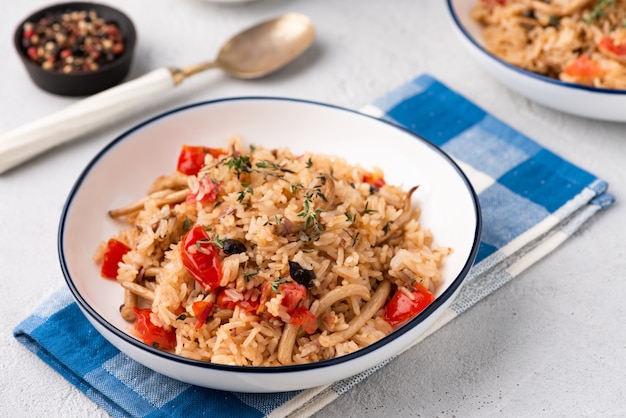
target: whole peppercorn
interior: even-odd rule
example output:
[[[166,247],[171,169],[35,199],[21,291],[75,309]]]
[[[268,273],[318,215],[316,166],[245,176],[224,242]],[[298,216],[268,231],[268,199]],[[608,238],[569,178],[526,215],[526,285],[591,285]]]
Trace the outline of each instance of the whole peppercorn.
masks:
[[[113,61],[124,53],[125,47],[124,39],[118,25],[114,22],[105,21],[93,10],[88,11],[68,11],[44,16],[36,22],[25,22],[22,28],[22,44],[30,60],[48,71],[56,71],[66,73],[96,71],[103,65]]]

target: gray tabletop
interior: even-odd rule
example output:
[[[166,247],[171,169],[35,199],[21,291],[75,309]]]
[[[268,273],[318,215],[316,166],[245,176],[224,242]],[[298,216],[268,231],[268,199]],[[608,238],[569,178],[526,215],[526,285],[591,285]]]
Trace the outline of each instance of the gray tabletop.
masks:
[[[626,401],[622,394],[626,372],[626,279],[625,231],[626,219],[621,201],[625,195],[626,126],[570,116],[542,107],[504,88],[475,65],[452,31],[443,0],[345,1],[264,0],[238,5],[217,5],[197,0],[108,0],[134,18],[140,39],[129,79],[164,66],[181,66],[212,58],[226,37],[261,19],[292,10],[309,15],[318,29],[314,47],[287,69],[259,81],[237,81],[216,70],[202,74],[123,119],[79,141],[52,150],[22,166],[0,176],[0,356],[1,416],[33,416],[94,417],[108,414],[14,339],[11,330],[48,296],[64,284],[56,253],[57,224],[63,203],[78,174],[97,151],[117,135],[146,118],[184,104],[227,96],[272,95],[311,99],[357,109],[421,73],[430,73],[480,106],[553,151],[608,181],[618,204],[590,221],[581,231],[546,258],[316,414],[318,418],[340,416],[626,416]],[[12,47],[12,32],[19,20],[48,2],[37,0],[0,2],[0,133],[74,103],[76,99],[53,96],[37,88],[27,76]]]

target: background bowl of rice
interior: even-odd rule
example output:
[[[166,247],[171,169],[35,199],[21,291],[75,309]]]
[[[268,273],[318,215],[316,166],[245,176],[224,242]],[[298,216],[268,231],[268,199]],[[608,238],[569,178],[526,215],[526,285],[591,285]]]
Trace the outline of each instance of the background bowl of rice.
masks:
[[[472,58],[486,71],[502,84],[519,94],[548,107],[567,113],[588,118],[602,120],[618,122],[626,122],[626,90],[618,89],[599,88],[565,82],[523,69],[504,61],[488,51],[484,46],[481,35],[481,26],[469,16],[471,11],[480,0],[446,0],[447,7],[452,24],[462,43],[467,49]]]
[[[206,387],[243,392],[271,392],[295,390],[326,384],[352,376],[376,365],[397,354],[419,339],[448,308],[464,281],[476,255],[480,239],[481,219],[477,198],[467,178],[450,157],[429,142],[397,126],[354,111],[325,104],[292,99],[255,97],[226,99],[194,104],[163,114],[138,125],[111,142],[88,165],[79,177],[69,196],[60,221],[58,245],[61,265],[68,285],[84,315],[107,340],[130,357],[153,370],[182,381]],[[92,259],[95,248],[119,229],[120,224],[106,215],[109,208],[122,206],[144,194],[147,186],[157,177],[174,169],[180,148],[185,144],[199,144],[211,147],[221,147],[235,134],[240,135],[244,143],[271,148],[287,147],[295,153],[307,151],[344,157],[349,163],[369,167],[380,167],[384,172],[386,182],[408,188],[417,184],[421,185],[411,198],[412,203],[421,207],[420,223],[431,230],[437,243],[453,248],[454,252],[447,257],[442,271],[443,283],[438,287],[434,302],[412,320],[375,343],[350,354],[316,363],[265,367],[232,366],[192,360],[156,349],[141,342],[129,334],[129,323],[121,318],[119,308],[124,290],[114,281],[101,278],[98,265]]]

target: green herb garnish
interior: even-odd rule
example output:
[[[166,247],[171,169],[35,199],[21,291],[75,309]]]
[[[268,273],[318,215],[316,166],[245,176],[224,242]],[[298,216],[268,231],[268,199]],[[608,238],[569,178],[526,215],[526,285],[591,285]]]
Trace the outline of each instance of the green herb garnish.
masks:
[[[614,5],[615,1],[613,0],[599,0],[596,6],[592,10],[588,16],[583,21],[588,24],[602,17],[606,16],[605,9]]]
[[[195,243],[195,246],[197,250],[199,250],[201,249],[203,244],[209,244],[212,242],[208,239],[204,238],[199,240],[198,239]]]
[[[238,193],[237,201],[238,200],[241,204],[245,198],[246,194],[252,195],[254,191],[252,187],[245,183],[241,183],[242,187],[246,188]]]
[[[371,209],[368,208],[369,202],[370,201],[366,201],[365,207],[364,208],[363,213],[368,214],[374,213],[378,211],[377,210]]]
[[[282,278],[280,278],[271,282],[271,286],[274,293],[279,294],[281,294],[279,290],[279,286],[284,283],[288,281],[287,280]]]
[[[230,170],[234,170],[234,171],[238,178],[239,178],[242,173],[247,173],[251,172],[252,167],[250,157],[245,155],[233,155],[228,158],[223,160],[224,164],[228,166]]]
[[[356,221],[357,215],[358,214],[350,214],[349,212],[345,212],[344,214],[346,217],[347,221],[354,223]]]
[[[211,240],[213,244],[217,247],[221,249],[223,248],[224,239],[220,237],[216,234],[212,234],[211,236]]]
[[[259,269],[257,268],[258,269],[254,272],[246,272],[244,271],[243,275],[244,281],[248,282],[250,278],[251,278],[259,274]]]

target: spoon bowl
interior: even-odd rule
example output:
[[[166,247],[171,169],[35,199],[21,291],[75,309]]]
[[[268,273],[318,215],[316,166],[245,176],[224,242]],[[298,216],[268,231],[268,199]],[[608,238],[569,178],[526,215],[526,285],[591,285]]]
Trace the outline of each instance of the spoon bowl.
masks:
[[[170,68],[175,83],[178,84],[187,78],[200,72],[217,67],[235,77],[245,79],[251,79],[263,77],[285,66],[309,48],[313,41],[315,36],[314,26],[308,17],[297,13],[289,13],[272,19],[262,22],[247,29],[234,36],[223,45],[214,61],[197,64],[182,68]]]
[[[221,49],[216,60],[219,67],[235,77],[242,78],[256,78],[264,76],[283,67],[307,50],[314,40],[315,34],[313,25],[309,18],[303,15],[295,13],[290,13],[251,27],[229,40]]]

